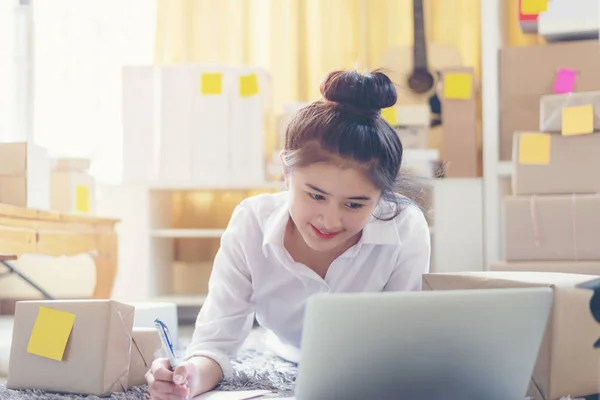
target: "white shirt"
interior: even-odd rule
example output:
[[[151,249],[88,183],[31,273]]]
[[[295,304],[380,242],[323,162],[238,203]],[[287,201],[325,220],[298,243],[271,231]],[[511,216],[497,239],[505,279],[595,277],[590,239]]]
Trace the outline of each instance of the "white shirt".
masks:
[[[237,206],[221,239],[221,246],[215,258],[207,298],[198,316],[191,344],[187,350],[186,359],[200,355],[214,359],[222,368],[225,376],[230,376],[232,369],[229,359],[234,358],[252,328],[254,315],[260,325],[271,331],[280,340],[279,355],[288,359],[293,358],[282,349],[300,349],[305,305],[308,298],[316,293],[405,291],[420,290],[422,274],[429,272],[430,256],[430,233],[424,214],[414,205],[406,206],[396,218],[390,221],[382,221],[372,218],[364,228],[358,243],[350,248],[331,264],[324,279],[305,265],[295,262],[283,246],[284,232],[289,219],[288,192],[265,194],[246,199]]]

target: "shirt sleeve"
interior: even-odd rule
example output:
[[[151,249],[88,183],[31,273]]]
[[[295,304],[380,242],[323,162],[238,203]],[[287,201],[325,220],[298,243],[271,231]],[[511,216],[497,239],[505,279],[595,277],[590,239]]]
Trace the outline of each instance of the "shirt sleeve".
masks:
[[[422,290],[422,275],[428,273],[430,269],[431,245],[431,239],[429,227],[425,217],[421,211],[415,208],[409,209],[411,214],[410,217],[409,229],[403,233],[399,255],[396,265],[385,287],[384,291],[418,291]]]
[[[233,372],[230,360],[236,355],[252,328],[254,312],[253,300],[253,289],[247,261],[243,249],[243,239],[248,233],[247,211],[239,205],[234,211],[228,226],[221,239],[221,244],[214,261],[213,268],[209,282],[208,295],[196,320],[195,328],[191,342],[186,352],[185,360],[198,356],[204,356],[212,359],[219,364],[225,377],[231,376]]]

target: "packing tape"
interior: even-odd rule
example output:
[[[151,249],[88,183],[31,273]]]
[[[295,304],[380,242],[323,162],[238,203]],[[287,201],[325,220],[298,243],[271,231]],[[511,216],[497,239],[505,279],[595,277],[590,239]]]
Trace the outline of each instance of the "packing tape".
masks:
[[[578,245],[576,233],[577,229],[576,228],[576,194],[572,194],[571,199],[571,209],[572,233],[573,255],[573,259],[578,262]]]
[[[578,252],[577,230],[576,219],[577,212],[576,203],[576,194],[571,194],[571,233],[572,239],[573,261],[579,261]],[[538,246],[540,245],[540,240],[539,227],[537,221],[536,214],[535,199],[535,195],[531,195],[530,200],[530,218],[532,226],[533,236],[535,245]]]
[[[125,369],[111,385],[110,387],[110,391],[114,391],[113,389],[116,385],[120,386],[123,392],[126,392],[128,388],[129,368],[130,363],[128,358]],[[128,339],[129,346],[128,351],[129,356],[131,353],[132,339],[133,341],[132,333],[125,323],[125,318],[120,310],[114,308],[114,311],[116,311],[119,317],[119,321],[123,327]],[[128,313],[127,316],[130,314],[135,312],[135,309],[134,309]]]

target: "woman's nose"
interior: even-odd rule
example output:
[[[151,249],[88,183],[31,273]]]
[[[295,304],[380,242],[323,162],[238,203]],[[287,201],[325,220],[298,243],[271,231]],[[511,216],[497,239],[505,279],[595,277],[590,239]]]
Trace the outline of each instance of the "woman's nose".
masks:
[[[342,220],[341,213],[338,207],[328,207],[324,210],[323,219],[324,229],[333,232],[340,230],[342,226]]]

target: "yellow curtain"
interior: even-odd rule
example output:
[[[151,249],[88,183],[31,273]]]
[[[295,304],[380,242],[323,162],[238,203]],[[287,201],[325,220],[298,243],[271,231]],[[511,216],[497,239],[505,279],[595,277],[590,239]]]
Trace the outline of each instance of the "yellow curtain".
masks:
[[[221,63],[233,65],[251,65],[265,67],[272,74],[274,86],[274,106],[278,107],[289,102],[314,100],[319,98],[319,83],[328,72],[341,68],[378,69],[384,51],[392,46],[411,46],[413,42],[412,0],[158,0],[156,62],[162,64],[197,62]],[[478,75],[480,68],[480,0],[424,0],[426,33],[429,42],[440,42],[452,45],[459,50],[464,65],[473,67]]]
[[[155,58],[156,64],[203,63],[219,63],[229,65],[251,65],[265,68],[272,74],[274,113],[280,113],[285,103],[313,101],[320,97],[319,84],[329,71],[340,69],[379,69],[383,53],[391,47],[413,45],[413,0],[157,0],[157,28]],[[455,47],[461,55],[463,65],[473,67],[478,76],[480,71],[480,0],[424,0],[424,18],[428,42],[448,44]],[[229,216],[232,208],[247,194],[243,192],[211,192],[187,194],[177,204],[175,214],[189,210],[185,204],[193,204],[198,223],[222,226]],[[271,127],[265,135],[267,152],[276,150],[276,131],[271,117]],[[207,204],[220,204],[216,209]]]

